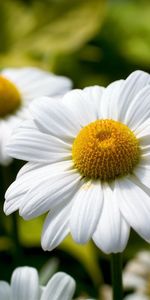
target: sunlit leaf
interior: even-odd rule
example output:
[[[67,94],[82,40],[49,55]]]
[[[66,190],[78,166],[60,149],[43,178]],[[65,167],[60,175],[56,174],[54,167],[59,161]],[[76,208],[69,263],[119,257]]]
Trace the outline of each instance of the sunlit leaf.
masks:
[[[105,32],[105,37],[109,42],[112,41],[112,44],[115,45],[118,50],[122,56],[131,63],[136,64],[143,66],[149,66],[150,62],[150,57],[149,53],[150,45],[150,23],[149,19],[150,13],[150,2],[148,1],[142,2],[144,1],[138,1],[137,3],[134,1],[123,1],[117,2],[113,1],[109,8],[109,12],[107,18]]]
[[[3,54],[1,48],[0,65],[2,67],[10,63],[16,65],[24,65],[27,61],[31,64],[33,64],[39,60],[44,64],[45,62],[53,61],[58,54],[63,54],[76,51],[78,49],[94,36],[99,30],[105,15],[105,0],[98,1],[96,0],[73,0],[70,2],[69,0],[55,1],[34,1],[31,7],[15,0],[15,1],[6,0],[1,4],[4,17],[1,21],[3,30],[2,34],[4,41],[6,34],[7,46],[7,52]]]

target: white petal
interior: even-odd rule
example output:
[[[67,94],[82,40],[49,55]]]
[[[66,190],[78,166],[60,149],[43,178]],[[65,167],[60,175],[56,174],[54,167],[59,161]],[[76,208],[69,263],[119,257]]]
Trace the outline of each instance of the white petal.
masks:
[[[24,165],[19,171],[17,175],[17,178],[21,177],[23,175],[28,174],[26,173],[30,174],[30,172],[34,171],[43,167],[47,165],[46,164],[40,163],[30,162],[25,163]]]
[[[148,297],[142,293],[143,294],[139,293],[135,293],[131,294],[125,297],[124,300],[149,300],[149,297]]]
[[[149,165],[150,161],[150,146],[140,146],[141,154],[140,152],[141,157],[140,158],[140,162],[143,162],[144,160],[144,164],[146,161]]]
[[[72,84],[70,79],[67,78],[62,76],[57,76],[51,73],[35,68],[17,68],[15,69],[6,69],[2,71],[2,75],[10,80],[16,84],[24,98],[28,98],[31,99],[42,96],[54,96],[60,94],[62,94],[71,89]]]
[[[0,121],[0,164],[6,166],[4,165],[8,165],[12,162],[12,158],[8,155],[6,148],[6,146],[10,139],[10,137],[12,133],[12,128],[9,126],[8,126],[7,122],[3,121]]]
[[[41,73],[45,78],[45,75],[43,71],[39,69],[35,68],[32,68],[27,67],[23,68],[7,68],[3,70],[2,70],[1,74],[8,79],[16,83],[22,82],[22,85],[24,82],[24,85],[28,84],[32,81],[33,82],[41,78]]]
[[[66,200],[70,200],[74,194],[74,191],[78,185],[80,181],[80,176],[77,172],[73,170],[74,171],[65,171],[57,175],[51,176],[51,174],[44,177],[40,182],[38,181],[26,194],[22,200],[22,201],[19,212],[22,217],[26,219],[30,219],[34,217],[36,217],[44,213],[54,207],[62,203]]]
[[[35,127],[33,122],[30,120],[26,120],[28,121],[23,122],[20,127],[16,129],[10,140],[9,144],[7,146],[7,152],[8,152],[10,156],[24,160],[28,161],[48,163],[52,163],[65,159],[71,158],[71,146],[61,140],[60,139],[50,135],[42,133]]]
[[[136,71],[132,73],[131,73],[124,82],[120,93],[118,105],[118,120],[124,122],[124,119],[129,107],[134,99],[135,96],[146,86],[150,83],[150,76],[148,73],[141,71]]]
[[[19,209],[20,205],[21,205],[22,199],[23,194],[21,192],[19,195],[15,195],[15,198],[14,196],[13,200],[6,197],[6,199],[4,203],[3,209],[5,214],[8,215],[14,212]]]
[[[123,275],[123,284],[126,289],[137,289],[144,288],[145,284],[145,278],[135,273],[136,274],[127,272]],[[142,269],[142,266],[141,267]]]
[[[39,295],[39,287],[38,274],[36,270],[36,269],[29,267],[20,267],[14,270],[11,280],[11,289],[12,295],[11,300],[26,300],[28,299],[33,300],[37,300]]]
[[[70,211],[72,203],[70,202],[69,204],[65,203],[56,207],[50,211],[45,221],[43,229],[41,242],[42,246],[43,249],[46,250],[50,251],[57,247],[69,233],[69,225]]]
[[[4,205],[4,211],[6,215],[8,215],[21,207],[24,197],[29,190],[32,190],[33,186],[38,185],[40,184],[42,179],[45,178],[49,177],[49,178],[62,173],[63,172],[71,169],[72,167],[72,162],[67,161],[69,162],[62,162],[50,165],[42,165],[35,164],[35,168],[33,163],[31,164],[29,163],[21,169],[18,175],[16,180],[12,183],[6,192],[5,197],[6,199]]]
[[[116,196],[118,199],[118,201],[120,208],[122,214],[133,229],[147,241],[150,241],[150,198],[148,194],[128,178],[123,178],[122,180],[118,180],[116,184],[115,191]]]
[[[24,171],[24,167],[20,170],[19,175],[18,175],[16,180],[11,184],[7,190],[5,195],[4,210],[5,214],[8,215],[19,209],[23,200],[23,196],[28,192],[28,190],[32,188],[32,187],[35,183],[35,177],[36,179],[36,183],[41,181],[41,179],[45,174],[46,171],[47,173],[47,169],[51,170],[51,166],[46,166],[40,167],[37,171],[37,166],[36,164],[36,168],[27,172],[21,174],[21,170],[23,169]]]
[[[11,300],[10,295],[10,287],[8,283],[4,281],[0,281],[0,299],[3,300]]]
[[[129,227],[128,225],[121,215],[119,210],[118,203],[119,199],[115,197],[114,198],[114,193],[111,188],[107,185],[104,185],[103,189],[104,191],[104,202],[101,215],[100,218],[97,228],[93,236],[93,239],[97,246],[101,249],[106,253],[111,253],[111,252],[115,253],[123,251],[127,243],[129,235]]]
[[[134,173],[142,183],[148,187],[150,190],[150,162],[149,165],[146,161],[144,162],[145,161],[141,162],[134,170]]]
[[[148,85],[139,92],[135,98],[134,98],[129,106],[124,119],[124,123],[128,125],[132,130],[135,130],[142,124],[150,118],[150,85]]]
[[[98,111],[99,113],[99,109],[101,104],[102,96],[105,90],[105,88],[100,86],[89,86],[91,87],[84,88],[84,97],[85,99],[88,98],[88,102],[90,102],[94,107],[96,116],[98,117],[96,118],[99,118]]]
[[[80,125],[82,127],[98,119],[98,106],[95,104],[98,104],[98,99],[96,98],[99,98],[99,105],[100,105],[102,94],[103,92],[101,87],[89,87],[89,88],[82,90],[77,89],[67,93],[63,98],[62,101],[66,107],[70,109],[73,114],[74,112],[75,118]]]
[[[122,86],[124,82],[124,80],[119,80],[110,84],[104,91],[102,96],[101,105],[99,112],[99,118],[106,119],[111,119],[118,120],[118,107],[120,104],[120,98],[119,98]]]
[[[75,241],[78,243],[84,244],[85,243],[91,238],[93,233],[95,229],[100,215],[103,201],[103,192],[101,186],[100,181],[92,181],[94,182],[88,181],[90,182],[83,183],[83,184],[75,196],[73,200],[74,203],[72,207],[70,221],[71,233]]]
[[[60,138],[60,139],[67,140],[67,138],[72,141],[76,136],[79,130],[80,130],[80,126],[78,123],[77,119],[76,119],[71,111],[65,107],[61,101],[55,101],[53,98],[52,100],[48,98],[41,98],[32,102],[31,107],[30,105],[31,112],[36,123],[40,130],[45,133],[51,134]]]
[[[25,85],[27,86],[22,87],[22,93],[23,95],[27,95],[29,99],[33,99],[37,97],[44,96],[52,96],[61,95],[70,90],[72,85],[71,80],[68,79],[62,76],[54,76],[54,75],[50,77],[49,74],[48,75],[44,77],[42,75],[38,80],[33,82],[33,81],[28,84]],[[21,88],[21,83],[20,86]]]
[[[150,118],[148,118],[148,119],[137,127],[135,131],[134,129],[134,132],[136,136],[138,139],[146,137],[148,135],[150,135]]]
[[[41,300],[71,300],[75,290],[75,283],[74,279],[70,276],[62,272],[58,272],[60,273],[56,273],[48,283],[42,295]]]
[[[139,141],[140,145],[140,147],[144,148],[150,146],[150,118],[147,119],[147,120],[137,127],[135,131],[134,132]]]
[[[102,101],[101,110],[100,112],[103,116],[103,118],[108,118],[124,122],[125,117],[128,110],[129,105],[131,104],[134,98],[140,91],[142,89],[149,83],[150,83],[150,78],[149,74],[146,73],[141,71],[135,71],[125,80],[121,80],[111,83],[105,90],[103,94]]]

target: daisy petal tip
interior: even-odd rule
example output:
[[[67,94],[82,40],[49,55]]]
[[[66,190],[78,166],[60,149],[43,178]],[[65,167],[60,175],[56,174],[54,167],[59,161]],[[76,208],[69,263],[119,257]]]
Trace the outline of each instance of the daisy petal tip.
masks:
[[[108,255],[114,253],[114,254],[121,253],[123,252],[126,246],[127,242],[125,243],[118,242],[117,244],[115,243],[113,243],[113,241],[109,243],[106,242],[102,244],[101,242],[100,244],[96,237],[94,236],[93,240],[97,247],[101,250],[106,254]]]
[[[3,207],[3,210],[6,216],[10,215],[11,214],[17,210],[18,208],[14,202],[5,200]]]
[[[6,191],[4,196],[5,198],[4,206],[8,204],[12,199],[13,201],[13,182],[8,188]]]
[[[65,288],[67,288],[69,294],[71,295],[72,294],[73,296],[76,287],[76,283],[74,279],[69,275],[63,272],[60,272],[56,273],[53,277],[53,281],[55,280],[56,282],[59,281],[61,285]]]
[[[55,246],[54,248],[52,241],[50,242],[46,237],[42,235],[41,240],[41,246],[44,251],[50,251],[54,250]]]
[[[82,230],[84,229],[80,226],[77,228],[76,224],[73,223],[75,222],[71,222],[70,227],[71,225],[70,232],[71,230],[71,235],[74,241],[78,244],[83,245],[85,244],[90,240],[91,236],[87,235],[85,231],[86,230]]]
[[[3,210],[6,216],[10,215],[11,214],[11,210],[10,212],[8,204],[6,201],[4,203]]]
[[[145,78],[149,76],[150,75],[146,72],[141,70],[136,70],[132,72],[128,77],[131,77],[131,75],[133,79],[135,77],[136,78],[140,77],[144,79],[142,80],[147,79]]]
[[[20,212],[19,210],[19,216],[21,216],[25,221],[29,221],[33,218],[25,214],[21,213]]]
[[[50,249],[42,238],[41,242],[41,246],[44,251],[51,251],[51,247]]]
[[[64,277],[66,280],[66,284],[69,285],[71,290],[74,291],[75,291],[76,285],[76,283],[74,279],[69,275],[62,272],[60,272],[62,277]]]
[[[19,215],[25,220],[27,221],[32,219],[33,217],[32,215],[31,217],[30,211],[27,209],[23,207],[24,208],[20,207],[19,211]]]
[[[62,241],[58,239],[58,241],[56,237],[51,235],[51,232],[49,232],[45,233],[44,230],[43,230],[41,238],[41,244],[42,248],[44,251],[48,251],[50,252],[54,250],[61,242]]]
[[[99,244],[95,239],[94,237],[93,240],[93,241],[96,246],[102,251],[106,254],[108,255],[114,252],[111,250],[113,249],[107,248],[106,247],[104,248],[100,245]]]
[[[75,233],[71,233],[73,240],[78,244],[83,245],[87,243],[88,243],[88,242],[90,239],[90,237],[88,237],[88,240],[85,235],[81,234],[76,235]]]

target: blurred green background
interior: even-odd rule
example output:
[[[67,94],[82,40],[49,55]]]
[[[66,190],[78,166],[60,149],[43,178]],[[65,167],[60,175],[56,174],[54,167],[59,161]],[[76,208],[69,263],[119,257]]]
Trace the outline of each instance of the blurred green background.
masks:
[[[8,67],[37,66],[55,73],[68,76],[74,81],[74,87],[80,88],[97,84],[106,86],[111,81],[128,76],[130,72],[140,69],[150,72],[150,0],[136,0],[114,0],[110,1],[100,0],[21,0],[0,0],[0,69]],[[57,249],[50,253],[44,253],[40,247],[40,236],[44,217],[28,222],[24,221],[16,215],[5,217],[2,210],[6,186],[12,181],[20,167],[21,163],[16,161],[8,168],[1,168],[1,198],[0,233],[0,279],[9,280],[12,270],[19,265],[31,265],[40,269],[50,259],[56,258],[52,262],[52,268],[65,271],[72,275],[76,280],[78,285],[76,296],[85,295],[98,298],[101,282],[110,283],[109,257],[101,253],[91,242],[86,246],[78,246],[69,238]],[[135,254],[137,250],[150,247],[133,232],[124,255],[124,263]]]

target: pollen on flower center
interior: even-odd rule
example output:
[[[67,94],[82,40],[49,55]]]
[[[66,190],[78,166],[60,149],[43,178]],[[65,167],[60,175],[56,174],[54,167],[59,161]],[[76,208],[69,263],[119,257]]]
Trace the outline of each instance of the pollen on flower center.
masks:
[[[19,92],[13,83],[7,79],[2,76],[0,76],[0,118],[4,118],[11,114],[12,114],[20,107],[21,103],[21,97]]]
[[[119,176],[123,176],[132,173],[133,169],[139,160],[140,154],[140,149],[138,141],[133,132],[125,125],[119,122],[109,119],[104,119],[93,122],[81,129],[74,141],[72,149],[72,155],[75,166],[83,176],[96,179],[99,178],[105,181],[114,179]]]

